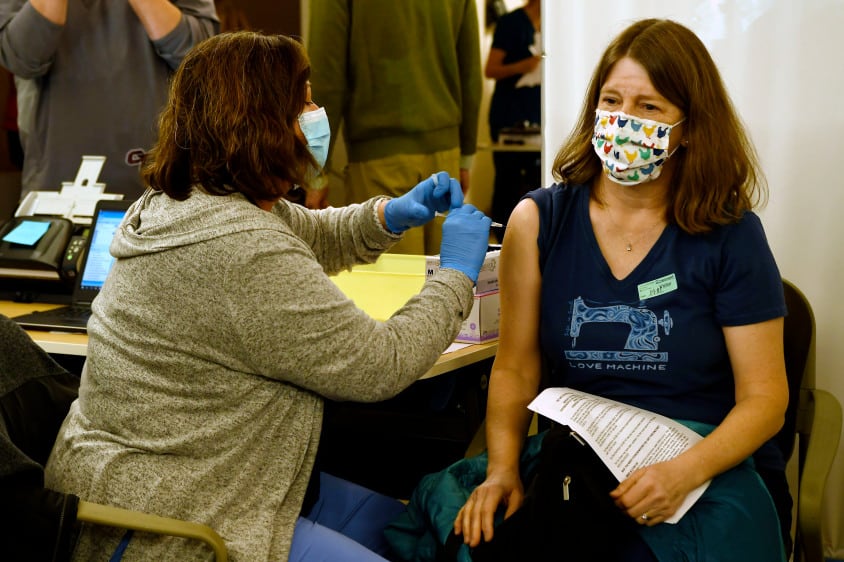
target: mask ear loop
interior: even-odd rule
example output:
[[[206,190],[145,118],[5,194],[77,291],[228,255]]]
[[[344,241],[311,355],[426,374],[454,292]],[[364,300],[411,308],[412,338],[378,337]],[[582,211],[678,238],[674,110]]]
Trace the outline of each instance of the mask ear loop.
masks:
[[[666,156],[666,160],[670,158],[680,147],[687,148],[689,144],[688,139],[683,138],[673,150]],[[670,126],[672,130],[677,126],[686,121],[686,117],[684,116],[677,122]]]
[[[682,142],[682,141],[672,150],[666,155],[665,159],[666,161],[670,159],[677,151],[681,146],[684,146]]]

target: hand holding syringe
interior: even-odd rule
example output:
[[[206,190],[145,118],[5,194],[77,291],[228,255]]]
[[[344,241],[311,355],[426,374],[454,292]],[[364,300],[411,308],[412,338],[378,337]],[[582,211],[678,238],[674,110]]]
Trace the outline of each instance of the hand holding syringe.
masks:
[[[504,228],[504,225],[498,222],[493,221],[490,226],[498,228]],[[434,216],[441,217],[447,217],[447,213],[436,211]],[[431,179],[432,177],[435,187],[438,183],[437,174],[432,174]]]
[[[421,181],[408,192],[396,198],[391,199],[383,206],[383,215],[384,225],[393,233],[400,234],[410,228],[422,226],[429,222],[435,216],[464,207],[462,190],[458,181],[450,176],[445,172],[439,172]],[[496,222],[495,226],[502,226]]]
[[[490,225],[492,227],[500,228],[504,228],[506,226],[501,223],[493,221]],[[435,212],[435,216],[440,217],[448,217],[447,213],[437,212]]]

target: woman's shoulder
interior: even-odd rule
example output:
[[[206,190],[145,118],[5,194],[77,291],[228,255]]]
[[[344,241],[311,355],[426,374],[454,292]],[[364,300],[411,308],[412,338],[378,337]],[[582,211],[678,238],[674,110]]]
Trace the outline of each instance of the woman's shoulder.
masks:
[[[569,206],[580,197],[588,193],[588,186],[582,185],[570,185],[559,183],[555,183],[550,186],[539,188],[529,192],[525,197],[533,200],[542,211],[546,209],[553,213]]]
[[[724,224],[714,225],[710,231],[702,235],[703,238],[719,245],[740,243],[745,240],[759,240],[766,241],[766,236],[763,224],[759,215],[752,211],[746,211],[738,220]],[[696,238],[699,236],[691,235],[692,237]]]
[[[528,193],[525,197],[532,199],[538,208],[539,222],[539,233],[538,242],[540,253],[540,263],[544,268],[544,262],[555,242],[560,238],[577,215],[575,209],[579,207],[583,208],[583,200],[589,197],[589,187],[584,185],[569,185],[558,183],[545,188],[541,188]]]

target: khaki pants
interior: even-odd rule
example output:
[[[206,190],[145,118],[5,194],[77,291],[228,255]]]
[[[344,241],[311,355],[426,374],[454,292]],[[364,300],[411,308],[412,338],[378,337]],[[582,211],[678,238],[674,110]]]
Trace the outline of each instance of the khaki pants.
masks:
[[[455,178],[459,178],[459,164],[460,158],[459,147],[430,154],[396,155],[369,161],[348,163],[345,174],[346,203],[359,203],[378,195],[397,197],[407,192],[422,180],[439,171],[445,171]],[[391,253],[431,255],[438,254],[440,250],[442,218],[437,217],[423,227],[413,228],[405,232],[401,241],[391,248]]]

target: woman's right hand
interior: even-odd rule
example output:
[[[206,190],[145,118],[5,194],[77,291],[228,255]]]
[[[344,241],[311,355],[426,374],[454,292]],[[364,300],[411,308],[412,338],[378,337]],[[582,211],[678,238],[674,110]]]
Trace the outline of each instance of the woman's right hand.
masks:
[[[455,269],[463,272],[475,283],[486,256],[488,245],[491,220],[471,204],[467,204],[451,210],[443,223],[440,253],[440,267]]]
[[[494,516],[500,505],[506,506],[505,519],[511,516],[516,510],[520,508],[524,500],[524,491],[518,470],[488,476],[484,482],[474,489],[464,505],[459,511],[454,523],[454,534],[463,536],[463,542],[471,547],[477,546],[481,540],[488,541],[492,540],[494,529]]]

